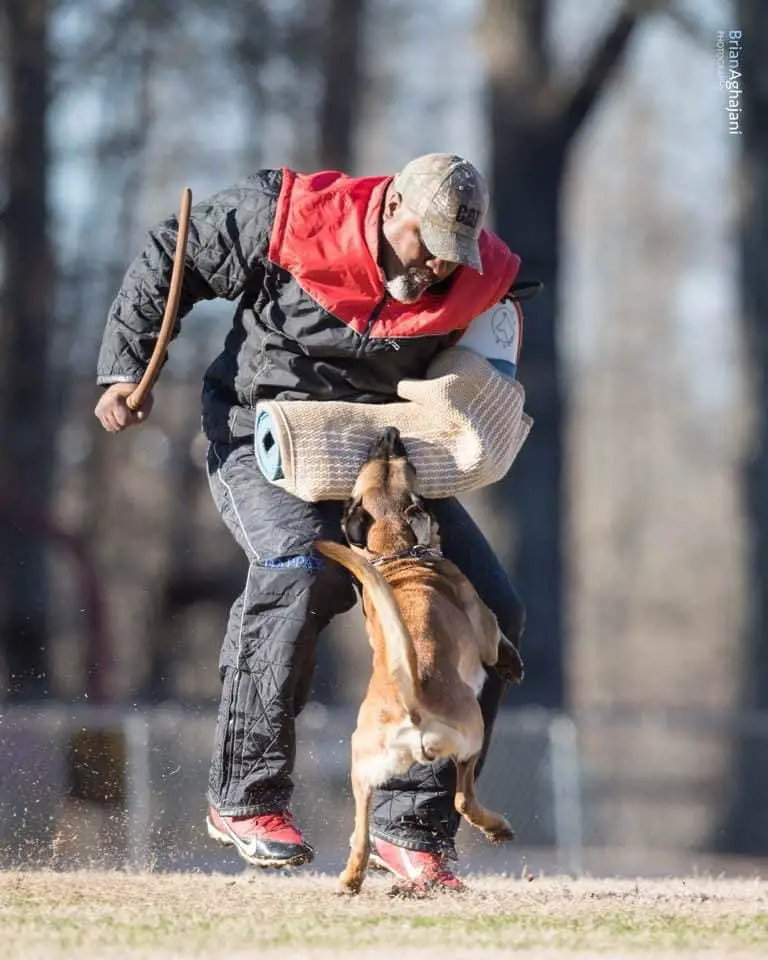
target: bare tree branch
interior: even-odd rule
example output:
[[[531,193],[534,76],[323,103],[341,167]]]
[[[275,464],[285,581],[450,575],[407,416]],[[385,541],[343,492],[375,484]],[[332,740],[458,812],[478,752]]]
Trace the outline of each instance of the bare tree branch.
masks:
[[[711,49],[713,42],[713,30],[704,21],[687,10],[682,9],[673,4],[666,12],[667,15],[680,30],[684,34],[702,48]]]
[[[560,123],[565,143],[574,136],[585,121],[603,88],[614,72],[621,60],[637,23],[640,4],[631,3],[617,15],[614,25],[605,35],[592,56],[563,110]]]
[[[581,79],[573,91],[562,115],[563,131],[566,142],[574,135],[585,121],[603,86],[607,83],[622,58],[637,24],[641,17],[657,13],[668,17],[687,36],[700,45],[711,46],[711,36],[702,20],[668,0],[627,0],[625,6],[617,16],[614,24],[593,53],[591,60],[585,69]]]

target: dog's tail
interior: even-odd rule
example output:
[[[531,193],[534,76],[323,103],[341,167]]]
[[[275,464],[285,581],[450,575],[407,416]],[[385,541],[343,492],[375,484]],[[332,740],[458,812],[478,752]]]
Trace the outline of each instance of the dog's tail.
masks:
[[[385,578],[371,563],[347,547],[331,541],[319,540],[313,543],[318,552],[342,565],[354,575],[366,589],[380,622],[385,643],[388,670],[397,690],[404,708],[410,713],[418,710],[418,672],[414,644],[391,589]]]

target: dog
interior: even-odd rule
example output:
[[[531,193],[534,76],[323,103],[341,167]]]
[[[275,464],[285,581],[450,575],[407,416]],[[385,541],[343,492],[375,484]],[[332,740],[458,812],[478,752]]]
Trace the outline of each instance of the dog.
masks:
[[[497,620],[459,569],[441,554],[437,521],[418,492],[417,477],[396,427],[389,427],[375,440],[344,510],[342,529],[350,547],[322,539],[313,544],[320,554],[343,565],[361,584],[368,637],[373,650],[373,671],[352,738],[351,777],[355,803],[355,818],[348,861],[338,883],[341,893],[356,894],[361,890],[370,855],[369,816],[373,790],[415,763],[427,764],[442,758],[453,758],[457,768],[456,811],[494,843],[514,840],[513,829],[504,817],[481,806],[475,794],[475,773],[484,738],[484,723],[477,697],[487,676],[484,668],[496,666],[508,681],[521,682],[524,667],[516,647],[501,633]]]

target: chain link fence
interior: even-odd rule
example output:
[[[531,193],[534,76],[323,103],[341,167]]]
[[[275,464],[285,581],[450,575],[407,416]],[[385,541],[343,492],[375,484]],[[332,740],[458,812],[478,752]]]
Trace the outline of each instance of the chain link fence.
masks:
[[[710,719],[666,712],[585,711],[577,718],[544,710],[502,710],[477,791],[484,804],[507,815],[517,832],[517,843],[493,847],[477,832],[462,824],[457,842],[463,871],[532,875],[538,873],[659,873],[724,868],[709,859],[711,827],[720,818],[734,733],[760,734],[768,748],[768,719],[739,726],[730,718]],[[163,706],[134,711],[84,706],[50,705],[8,709],[0,718],[0,866],[98,867],[239,872],[243,868],[237,857],[208,840],[205,829],[205,793],[215,720],[213,709],[192,710]],[[294,813],[317,850],[315,870],[339,872],[345,859],[354,816],[349,776],[349,744],[355,713],[311,703],[300,717]],[[665,769],[688,742],[696,775],[692,780],[685,765]],[[766,861],[749,862],[753,871]]]

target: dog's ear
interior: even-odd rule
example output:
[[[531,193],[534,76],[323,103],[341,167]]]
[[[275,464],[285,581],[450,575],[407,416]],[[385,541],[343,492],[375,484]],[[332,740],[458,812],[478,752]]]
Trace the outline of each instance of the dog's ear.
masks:
[[[358,498],[351,503],[346,510],[341,524],[342,530],[349,544],[366,549],[368,532],[373,521],[373,516],[362,506],[362,499]]]
[[[405,519],[416,537],[416,542],[418,546],[430,546],[432,541],[433,518],[425,503],[421,498],[413,495],[411,505],[405,510]]]

